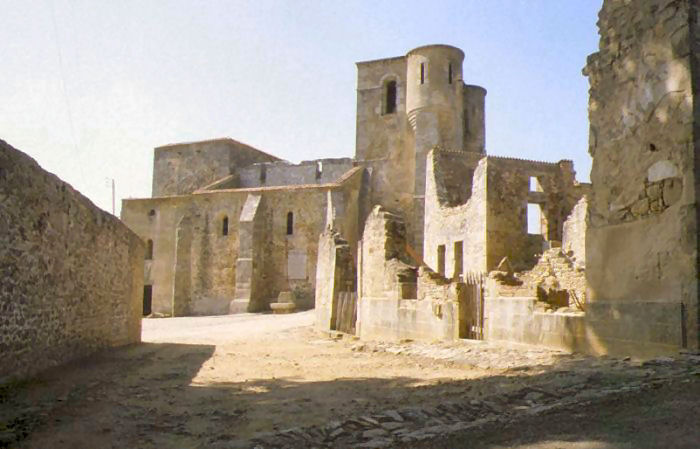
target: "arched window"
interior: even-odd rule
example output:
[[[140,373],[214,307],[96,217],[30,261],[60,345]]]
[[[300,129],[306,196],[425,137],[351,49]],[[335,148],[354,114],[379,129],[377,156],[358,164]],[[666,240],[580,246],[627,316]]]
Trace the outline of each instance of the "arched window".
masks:
[[[222,235],[227,237],[229,229],[229,224],[228,217],[226,216],[224,216],[222,222]]]
[[[153,258],[153,249],[154,247],[152,239],[148,239],[146,245],[145,259],[148,260],[152,260]]]
[[[396,111],[397,95],[397,82],[392,80],[386,83],[385,88],[385,114],[391,114]]]
[[[294,222],[293,214],[292,212],[288,212],[287,217],[287,235],[292,235],[293,233],[293,220]]]

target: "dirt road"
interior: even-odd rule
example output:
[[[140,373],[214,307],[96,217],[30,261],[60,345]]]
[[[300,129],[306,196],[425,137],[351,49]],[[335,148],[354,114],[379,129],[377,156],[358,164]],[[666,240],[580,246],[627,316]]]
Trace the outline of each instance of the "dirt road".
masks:
[[[410,441],[417,425],[455,422],[469,410],[471,419],[495,419],[499,397],[517,409],[546,405],[548,400],[616,384],[642,385],[644,378],[688,372],[694,364],[669,362],[647,366],[632,361],[602,360],[531,348],[509,348],[476,342],[445,344],[388,344],[330,339],[312,332],[313,311],[287,315],[249,315],[156,319],[143,321],[143,344],[109,351],[48,373],[28,383],[6,387],[0,393],[0,447],[47,448],[193,448],[270,447],[388,447],[392,441]],[[460,401],[449,414],[438,407],[451,401]],[[393,423],[379,422],[386,411],[395,418]]]

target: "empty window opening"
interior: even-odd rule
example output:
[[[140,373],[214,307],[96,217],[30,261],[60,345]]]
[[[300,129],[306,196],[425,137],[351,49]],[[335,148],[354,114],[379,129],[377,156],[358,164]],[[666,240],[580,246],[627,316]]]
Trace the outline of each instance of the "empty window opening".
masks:
[[[287,235],[292,235],[293,233],[293,225],[294,219],[293,214],[292,212],[288,212],[287,217],[287,222],[286,231]]]
[[[229,221],[227,216],[224,216],[222,222],[222,234],[223,236],[227,236],[228,235],[229,227]]]
[[[148,260],[152,260],[153,258],[153,251],[154,247],[152,239],[148,239],[146,245],[145,259]]]
[[[315,176],[316,180],[320,180],[322,178],[323,170],[323,163],[320,161],[319,160],[316,164],[316,171]]]
[[[540,205],[535,203],[527,203],[527,228],[528,234],[537,234],[542,235],[542,213]]]
[[[425,63],[421,63],[420,66],[420,84],[424,84],[425,80]]]
[[[149,316],[152,312],[152,285],[145,285],[143,292],[143,307],[142,316]]]
[[[448,65],[448,83],[451,84],[452,84],[453,78],[453,74],[452,65],[450,62]]]
[[[396,81],[390,81],[386,84],[385,101],[385,114],[391,114],[396,111],[397,91],[397,85]]]
[[[438,259],[437,264],[437,270],[440,275],[444,276],[445,274],[445,252],[446,250],[445,245],[439,245],[437,249],[437,255]]]
[[[453,254],[454,259],[453,263],[454,269],[454,278],[461,276],[463,273],[463,241],[459,241],[454,243],[454,256]]]
[[[150,218],[154,217],[156,215],[156,211],[153,209],[151,209],[148,214]]]
[[[529,191],[534,192],[540,192],[542,191],[540,183],[538,178],[534,176],[530,176],[532,177],[529,177]]]
[[[265,165],[261,165],[260,168],[259,180],[261,185],[266,183],[266,167]]]

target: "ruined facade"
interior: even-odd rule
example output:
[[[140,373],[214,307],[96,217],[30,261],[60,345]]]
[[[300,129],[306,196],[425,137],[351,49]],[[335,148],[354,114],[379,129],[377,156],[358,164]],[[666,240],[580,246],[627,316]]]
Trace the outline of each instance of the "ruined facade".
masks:
[[[0,140],[0,282],[0,382],[32,375],[44,369],[89,355],[99,350],[141,341],[141,319],[144,245],[140,239],[116,218],[100,209],[57,177],[41,169],[34,160]]]

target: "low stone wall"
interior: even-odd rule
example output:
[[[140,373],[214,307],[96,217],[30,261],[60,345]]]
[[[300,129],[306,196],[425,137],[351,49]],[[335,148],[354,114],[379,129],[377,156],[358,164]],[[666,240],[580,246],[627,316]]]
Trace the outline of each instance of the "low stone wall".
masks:
[[[0,382],[32,375],[46,368],[88,355],[100,349],[139,342],[141,332],[144,243],[115,217],[99,209],[83,196],[55,176],[41,169],[36,161],[0,140],[0,267]]]
[[[362,298],[359,304],[358,316],[361,324],[360,337],[364,340],[383,340],[394,341],[402,339],[408,339],[420,341],[450,341],[458,338],[458,304],[454,302],[446,302],[436,309],[430,300],[378,298]]]
[[[587,347],[586,342],[586,330],[584,313],[560,313],[537,311],[535,298],[525,297],[486,297],[484,303],[484,339],[537,345],[569,351],[585,351]]]

